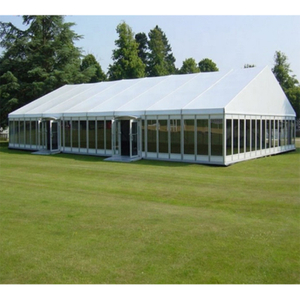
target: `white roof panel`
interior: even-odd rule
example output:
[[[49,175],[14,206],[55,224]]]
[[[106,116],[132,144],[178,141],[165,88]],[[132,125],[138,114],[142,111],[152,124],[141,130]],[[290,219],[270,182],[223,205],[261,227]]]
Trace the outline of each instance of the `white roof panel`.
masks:
[[[198,73],[194,74],[165,76],[123,80],[90,84],[67,85],[48,94],[11,113],[9,117],[30,116],[46,116],[53,115],[57,117],[65,116],[94,115],[124,115],[161,114],[218,113],[225,111],[227,113],[288,115],[295,116],[295,113],[273,74],[269,67],[264,68],[254,68],[235,70],[224,72]]]

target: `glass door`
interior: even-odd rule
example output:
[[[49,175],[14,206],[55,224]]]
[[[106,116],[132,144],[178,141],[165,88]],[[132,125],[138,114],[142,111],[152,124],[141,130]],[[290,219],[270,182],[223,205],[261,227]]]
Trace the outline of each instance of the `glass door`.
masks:
[[[49,150],[53,151],[58,150],[59,146],[58,140],[59,138],[58,122],[54,121],[49,121],[52,123],[50,128],[51,144],[51,149]]]
[[[130,142],[131,140],[130,147],[130,155],[131,157],[139,155],[138,154],[138,124],[136,120],[131,120],[130,123]]]
[[[112,130],[113,148],[113,155],[120,155],[120,140],[121,134],[120,121],[118,120],[113,120],[112,123]]]

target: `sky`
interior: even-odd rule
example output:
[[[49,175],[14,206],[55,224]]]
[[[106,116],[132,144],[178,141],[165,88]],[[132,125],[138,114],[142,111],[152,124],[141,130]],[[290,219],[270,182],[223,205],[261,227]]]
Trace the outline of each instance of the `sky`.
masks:
[[[125,14],[88,14],[80,13],[81,9],[74,14],[65,14],[65,21],[77,23],[72,28],[76,33],[83,36],[82,40],[74,42],[76,46],[81,48],[84,55],[93,54],[100,64],[104,72],[108,71],[108,66],[113,63],[112,57],[112,51],[116,48],[115,41],[118,37],[116,30],[118,24],[124,21],[130,26],[135,34],[142,32],[148,35],[149,31],[158,25],[166,35],[176,60],[175,64],[177,68],[181,68],[183,60],[192,57],[197,63],[207,57],[215,62],[220,71],[243,68],[245,64],[253,64],[258,67],[269,66],[271,69],[274,65],[274,55],[276,51],[282,51],[287,57],[293,74],[300,82],[300,15],[269,15],[259,14],[247,15],[243,14],[227,15],[218,14],[214,15],[206,14],[199,15],[187,14],[171,14],[143,15],[143,11],[133,14],[126,14],[128,10],[124,9]],[[25,28],[22,24],[22,14],[15,14],[0,15],[0,22],[11,22],[20,29]]]

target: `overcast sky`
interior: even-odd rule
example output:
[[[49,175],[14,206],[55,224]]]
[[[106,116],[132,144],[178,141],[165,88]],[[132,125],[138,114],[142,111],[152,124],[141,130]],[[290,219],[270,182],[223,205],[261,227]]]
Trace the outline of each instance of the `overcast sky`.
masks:
[[[259,15],[179,15],[175,16],[169,15],[120,15],[81,15],[80,10],[78,14],[66,14],[65,21],[77,23],[73,28],[76,33],[83,35],[83,39],[75,43],[77,47],[81,47],[84,54],[93,54],[99,62],[102,68],[106,72],[109,65],[113,63],[111,58],[113,49],[115,49],[115,41],[118,37],[115,27],[124,20],[132,29],[134,33],[143,32],[147,34],[157,25],[161,28],[166,35],[172,48],[173,54],[176,60],[176,67],[180,68],[184,59],[192,57],[198,62],[206,57],[213,60],[221,71],[230,69],[243,68],[245,64],[253,64],[257,66],[268,66],[273,67],[275,50],[285,52],[294,75],[300,82],[300,16],[286,15],[287,16]],[[10,22],[22,29],[22,16],[0,15],[0,21]]]

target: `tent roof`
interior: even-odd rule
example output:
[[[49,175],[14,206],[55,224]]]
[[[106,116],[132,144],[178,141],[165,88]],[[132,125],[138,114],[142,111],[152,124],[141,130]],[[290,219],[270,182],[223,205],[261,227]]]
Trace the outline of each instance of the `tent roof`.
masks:
[[[255,68],[232,70],[225,72],[200,73],[184,75],[173,75],[158,77],[150,77],[138,79],[131,79],[108,82],[102,82],[90,84],[66,85],[30,103],[11,113],[9,117],[54,117],[59,118],[63,116],[118,116],[133,115],[137,116],[144,115],[189,114],[229,113],[295,116],[295,112],[289,102],[269,67],[261,68]]]

